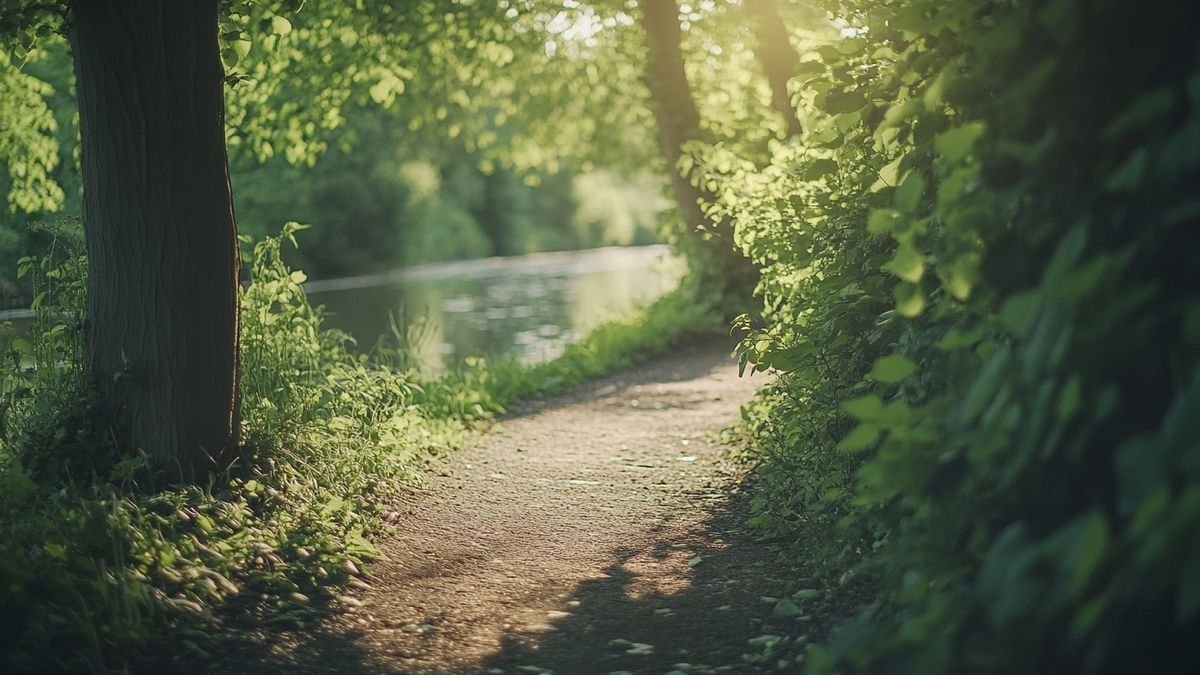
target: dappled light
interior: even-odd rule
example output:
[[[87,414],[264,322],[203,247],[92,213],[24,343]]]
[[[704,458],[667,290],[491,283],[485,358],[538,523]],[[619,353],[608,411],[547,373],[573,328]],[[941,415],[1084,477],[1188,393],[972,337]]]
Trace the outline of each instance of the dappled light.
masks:
[[[110,673],[859,674],[1200,672],[1200,416],[1200,4],[1111,0],[321,0],[8,0],[0,5],[0,673]]]

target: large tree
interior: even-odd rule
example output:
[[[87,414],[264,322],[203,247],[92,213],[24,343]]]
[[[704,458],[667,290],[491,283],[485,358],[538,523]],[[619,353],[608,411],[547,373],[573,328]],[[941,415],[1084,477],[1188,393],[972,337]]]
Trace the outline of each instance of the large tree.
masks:
[[[72,0],[70,21],[80,115],[84,212],[89,268],[87,341],[101,414],[121,447],[144,450],[169,480],[193,480],[223,466],[238,441],[237,370],[238,249],[225,146],[224,111],[224,73],[218,43],[217,0]]]
[[[702,140],[700,119],[685,68],[679,7],[676,0],[640,0],[640,19],[646,42],[646,79],[658,123],[660,146],[667,165],[672,190],[688,231],[680,242],[693,258],[693,265],[699,274],[701,284],[727,301],[747,297],[757,281],[757,271],[735,246],[731,226],[727,219],[710,217],[706,205],[716,202],[716,195],[696,180],[684,161],[688,143]]]
[[[775,0],[745,0],[745,10],[748,14],[755,38],[754,52],[762,67],[772,94],[772,104],[784,119],[788,134],[795,135],[801,133],[802,127],[788,90],[788,82],[793,75],[799,62],[799,56],[790,41],[786,27],[781,17]]]

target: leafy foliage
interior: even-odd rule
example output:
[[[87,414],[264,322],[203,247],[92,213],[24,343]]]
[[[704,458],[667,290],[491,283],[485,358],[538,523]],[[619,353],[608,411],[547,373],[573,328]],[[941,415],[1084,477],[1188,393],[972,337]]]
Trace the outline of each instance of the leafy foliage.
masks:
[[[643,176],[624,179],[578,159],[515,160],[507,151],[527,142],[523,128],[535,111],[480,114],[474,110],[436,119],[438,112],[413,103],[379,102],[338,79],[364,46],[318,43],[338,57],[313,64],[308,26],[336,16],[335,6],[293,14],[260,13],[269,3],[256,3],[252,14],[225,14],[224,42],[253,45],[235,64],[225,49],[232,79],[228,88],[230,171],[241,232],[257,238],[272,234],[275,222],[294,220],[315,225],[303,250],[285,252],[288,262],[319,278],[370,273],[411,263],[656,241],[656,219],[663,206],[657,185]],[[30,223],[81,212],[78,129],[71,58],[66,40],[53,33],[39,38],[20,61],[0,61],[0,158],[0,193],[7,195],[8,207],[0,210],[0,289],[8,306],[28,305],[28,287],[13,283],[13,259],[42,250],[47,242],[30,230]],[[348,86],[344,93],[311,94],[312,106],[298,106],[296,92]],[[589,186],[605,185],[624,194],[621,200],[608,199]],[[459,115],[470,120],[472,135],[450,131]],[[417,55],[403,56],[411,76],[421,64]],[[413,86],[391,97],[426,96]],[[274,32],[285,20],[291,28],[284,36]],[[436,95],[461,100],[449,88]],[[490,137],[488,148],[469,140]]]
[[[1197,245],[1195,186],[1200,178],[1200,80],[1195,15],[1185,6],[1137,7],[1117,2],[830,2],[848,37],[805,54],[795,81],[808,132],[796,143],[774,143],[768,161],[714,147],[705,158],[745,248],[762,267],[767,322],[743,343],[746,364],[783,373],[777,385],[746,413],[757,435],[762,487],[754,523],[795,543],[831,590],[878,582],[880,592],[820,646],[788,655],[816,673],[839,669],[897,672],[1124,672],[1151,667],[1158,672],[1189,672],[1198,665],[1188,642],[1200,624],[1196,597],[1200,482],[1193,431],[1198,387],[1197,272],[1187,255]]]

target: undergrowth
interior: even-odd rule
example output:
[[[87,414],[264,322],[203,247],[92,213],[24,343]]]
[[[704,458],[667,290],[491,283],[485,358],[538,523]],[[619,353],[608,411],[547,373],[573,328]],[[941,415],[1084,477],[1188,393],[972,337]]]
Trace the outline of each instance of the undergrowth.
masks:
[[[82,334],[84,263],[77,251],[58,249],[20,263],[39,292],[34,322],[26,337],[9,338],[0,406],[0,669],[9,672],[101,672],[187,663],[208,658],[213,636],[246,615],[267,626],[302,628],[342,604],[355,604],[343,591],[378,553],[373,540],[400,516],[391,508],[397,496],[419,481],[424,460],[461,446],[471,423],[486,419],[521,397],[564,390],[583,380],[663,352],[692,333],[713,331],[715,318],[683,288],[627,320],[604,325],[553,361],[533,366],[478,360],[464,371],[436,379],[424,377],[403,348],[380,346],[369,355],[358,353],[348,335],[323,327],[321,309],[310,306],[303,289],[304,275],[283,265],[279,250],[300,226],[288,225],[280,237],[264,239],[250,248],[252,282],[241,291],[243,455],[227,475],[213,476],[206,485],[143,488],[144,458],[112,447],[89,425],[88,378]]]
[[[770,157],[737,157],[724,147],[708,148],[702,160],[745,249],[761,267],[766,319],[743,344],[745,363],[783,375],[746,413],[758,486],[751,524],[789,544],[809,575],[786,608],[806,621],[759,640],[752,661],[810,673],[1193,673],[1200,668],[1194,641],[1200,626],[1200,282],[1195,257],[1200,209],[1200,24],[1188,3],[1147,8],[1119,2],[940,0],[832,0],[819,4],[845,23],[844,38],[805,55],[793,84],[806,121],[804,137],[772,146]]]

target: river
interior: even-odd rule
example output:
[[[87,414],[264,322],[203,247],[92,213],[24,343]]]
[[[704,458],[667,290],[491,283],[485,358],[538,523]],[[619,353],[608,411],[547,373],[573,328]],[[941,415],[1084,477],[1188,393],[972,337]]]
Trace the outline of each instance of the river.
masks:
[[[309,282],[306,287],[312,302],[327,307],[327,325],[348,331],[364,348],[372,346],[380,336],[390,334],[389,314],[405,323],[423,322],[422,338],[414,346],[422,363],[435,368],[456,366],[469,356],[514,357],[526,363],[554,358],[570,343],[601,323],[627,313],[636,306],[652,301],[677,286],[684,264],[665,245],[631,247],[617,247],[427,264],[404,268],[384,274]]]
[[[410,345],[422,365],[433,370],[457,367],[467,356],[513,357],[525,363],[550,359],[602,322],[622,316],[640,304],[648,303],[676,287],[685,265],[664,245],[616,247],[424,264],[380,274],[308,282],[305,286],[312,303],[326,307],[326,326],[342,329],[353,336],[361,349],[370,349],[382,336],[391,335],[391,316],[401,325],[421,325],[420,339]],[[25,332],[32,312],[28,310],[0,310],[0,321],[11,321],[17,335]]]

